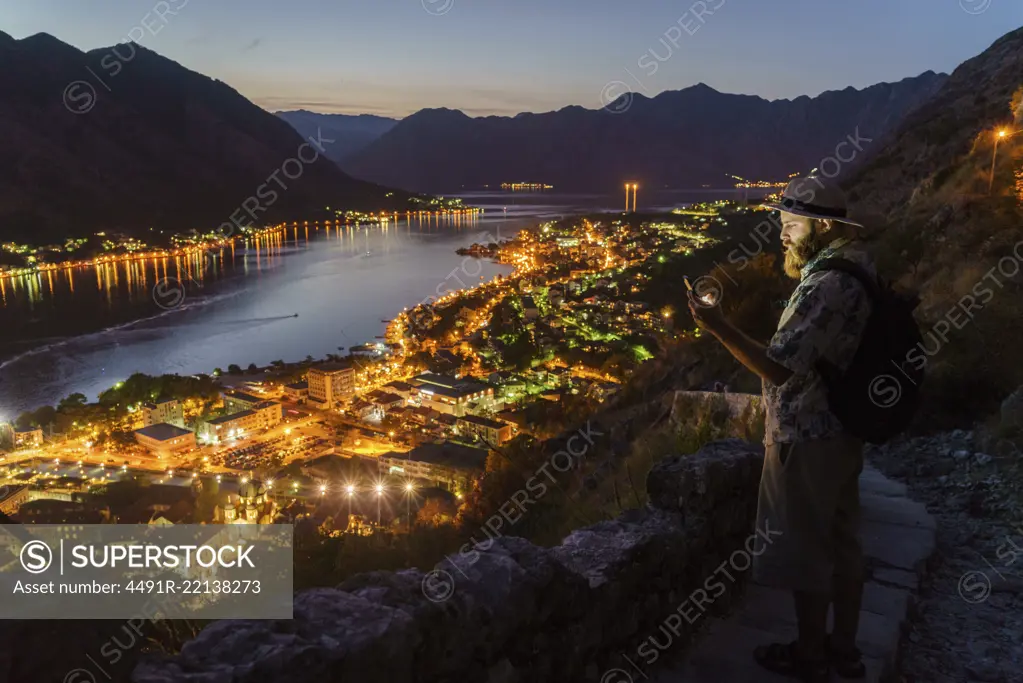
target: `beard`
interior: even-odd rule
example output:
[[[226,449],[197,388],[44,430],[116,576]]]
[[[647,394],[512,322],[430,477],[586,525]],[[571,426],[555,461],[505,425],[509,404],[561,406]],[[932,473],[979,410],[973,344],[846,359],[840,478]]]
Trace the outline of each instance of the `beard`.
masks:
[[[814,225],[809,234],[797,243],[792,244],[785,252],[784,259],[784,272],[792,279],[802,279],[801,269],[825,246],[822,237]]]

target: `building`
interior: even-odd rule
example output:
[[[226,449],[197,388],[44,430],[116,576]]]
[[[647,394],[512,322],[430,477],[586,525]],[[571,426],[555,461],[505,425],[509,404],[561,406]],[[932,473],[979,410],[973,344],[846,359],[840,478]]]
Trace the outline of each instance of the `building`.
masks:
[[[355,394],[355,372],[352,367],[338,363],[328,363],[309,369],[307,377],[309,401],[322,408],[331,409],[335,407],[339,401],[347,400]]]
[[[239,391],[227,391],[223,395],[225,410],[226,414],[238,413],[254,409],[256,405],[261,403],[266,400],[251,394]]]
[[[175,425],[164,423],[159,423],[139,429],[134,432],[136,440],[139,444],[151,451],[159,457],[165,457],[191,449],[196,448],[196,438],[195,433]]]
[[[527,296],[522,298],[522,305],[524,318],[528,321],[531,320],[536,320],[540,315],[539,310],[532,296]]]
[[[306,380],[283,386],[283,394],[285,398],[298,403],[304,402],[309,397],[309,386]]]
[[[422,405],[444,413],[460,416],[480,410],[491,410],[495,407],[493,387],[479,382],[431,373],[425,373],[414,378],[410,381],[416,390],[416,398]]]
[[[15,447],[37,447],[42,445],[44,440],[42,428],[37,427],[27,427],[23,428],[18,428],[14,430],[14,443]]]
[[[366,399],[375,405],[380,407],[383,412],[388,412],[402,408],[406,403],[406,399],[400,395],[380,390],[376,390],[367,394]]]
[[[423,444],[406,453],[390,452],[380,455],[377,459],[382,474],[393,474],[420,479],[460,495],[469,491],[474,481],[484,473],[487,455],[487,451],[450,442],[440,442]]]
[[[460,435],[480,440],[491,446],[499,446],[511,439],[513,435],[513,425],[486,418],[473,415],[458,417],[456,428]]]
[[[406,399],[407,399],[412,395],[414,388],[408,383],[400,381],[393,381],[383,386],[383,389],[387,390],[390,393],[396,394]]]
[[[254,405],[252,409],[226,415],[212,419],[200,425],[198,436],[204,443],[217,444],[225,440],[245,438],[257,432],[274,427],[281,422],[283,415],[282,407],[280,403],[272,401],[263,401]]]
[[[148,402],[143,405],[142,409],[143,425],[147,427],[163,423],[171,424],[181,428],[185,427],[184,420],[183,407],[179,401],[175,399],[165,399],[152,402]]]
[[[362,420],[379,422],[383,417],[383,412],[380,407],[366,400],[357,399],[347,408],[348,412]]]
[[[248,481],[239,487],[237,496],[232,500],[230,494],[224,506],[216,506],[214,512],[214,522],[226,524],[268,524],[273,523],[278,515],[279,510],[277,505],[264,484]]]
[[[30,500],[30,490],[28,485],[18,485],[0,487],[0,513],[7,515],[12,515],[16,514],[21,506]]]

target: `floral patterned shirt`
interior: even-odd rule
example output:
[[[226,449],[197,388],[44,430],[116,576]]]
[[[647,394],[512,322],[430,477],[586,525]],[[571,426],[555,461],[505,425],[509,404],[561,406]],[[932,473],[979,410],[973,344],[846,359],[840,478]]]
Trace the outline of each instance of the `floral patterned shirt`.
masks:
[[[843,432],[841,424],[828,408],[827,388],[814,366],[823,357],[844,371],[853,359],[871,311],[870,295],[852,275],[835,271],[826,271],[810,274],[815,265],[828,258],[844,258],[861,266],[873,276],[876,272],[868,255],[846,240],[836,240],[813,257],[802,269],[802,279],[791,296],[774,335],[767,347],[767,357],[793,372],[785,383],[778,385],[763,381],[765,413],[765,445],[796,442],[833,437]]]

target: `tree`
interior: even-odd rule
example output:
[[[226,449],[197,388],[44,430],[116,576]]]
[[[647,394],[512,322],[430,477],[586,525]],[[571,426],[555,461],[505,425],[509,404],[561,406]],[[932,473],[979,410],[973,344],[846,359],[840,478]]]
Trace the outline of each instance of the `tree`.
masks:
[[[242,371],[239,365],[235,364],[230,364],[228,367],[228,373],[234,375],[241,374]]]
[[[254,373],[258,372],[259,368],[258,367],[255,363],[250,363],[247,368],[247,372],[250,373]]]
[[[61,400],[58,406],[58,411],[64,411],[71,408],[83,407],[87,403],[87,398],[84,394],[76,392]]]
[[[416,518],[416,524],[421,525],[438,526],[442,524],[451,523],[457,514],[456,506],[449,500],[445,498],[431,497],[426,499],[418,511]]]

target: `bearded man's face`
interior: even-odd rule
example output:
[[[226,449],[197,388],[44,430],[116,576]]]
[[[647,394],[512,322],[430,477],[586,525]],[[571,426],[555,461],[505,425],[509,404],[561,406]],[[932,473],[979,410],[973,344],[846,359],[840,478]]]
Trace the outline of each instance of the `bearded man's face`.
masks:
[[[801,279],[801,268],[825,246],[828,240],[823,234],[831,228],[830,221],[817,220],[781,211],[782,230],[781,238],[785,256],[784,269],[786,274],[793,279]]]

